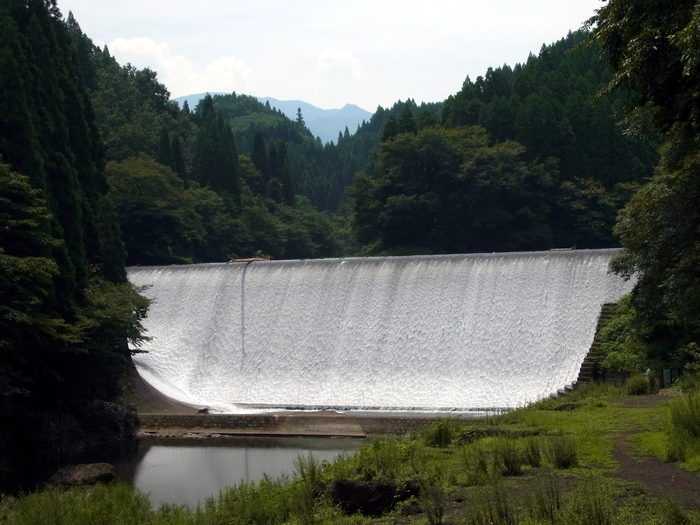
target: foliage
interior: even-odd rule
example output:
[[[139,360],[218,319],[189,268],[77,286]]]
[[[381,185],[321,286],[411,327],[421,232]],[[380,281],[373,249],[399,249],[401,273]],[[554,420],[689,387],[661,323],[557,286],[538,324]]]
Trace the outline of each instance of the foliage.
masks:
[[[639,332],[639,328],[636,323],[637,313],[632,303],[630,295],[620,298],[614,317],[601,328],[599,336],[601,344],[600,349],[603,359],[603,364],[607,369],[625,371],[638,371],[644,369],[647,356],[647,348],[643,341],[643,337]]]
[[[546,196],[555,174],[552,164],[526,163],[522,158],[523,148],[512,141],[491,145],[487,132],[479,127],[449,129],[430,127],[399,135],[382,145],[376,172],[371,178],[358,177],[351,191],[355,204],[355,220],[360,240],[368,245],[377,245],[392,254],[406,246],[422,247],[429,253],[448,253],[545,248],[551,246],[551,237],[546,221],[548,206]]]
[[[0,121],[0,383],[2,431],[0,438],[0,491],[12,486],[33,467],[47,468],[43,461],[59,462],[80,445],[66,442],[68,431],[35,435],[27,430],[29,426],[55,427],[62,417],[70,418],[87,405],[115,399],[120,380],[128,365],[127,339],[142,339],[140,321],[148,302],[126,283],[123,248],[118,225],[105,201],[104,150],[95,119],[94,108],[84,80],[94,83],[96,78],[72,37],[79,28],[72,16],[65,24],[55,2],[10,0],[0,3]],[[86,429],[82,422],[76,423],[71,435],[96,436],[103,429]],[[142,73],[135,78],[147,92],[153,87]],[[79,446],[90,446],[92,437]]]
[[[594,418],[585,408],[567,412],[525,408],[516,412],[541,412],[537,429],[548,440],[553,437],[569,437],[578,441],[579,459],[576,470],[553,470],[548,467],[524,467],[526,476],[503,478],[499,470],[488,472],[505,443],[519,444],[518,431],[531,430],[530,419],[520,417],[496,424],[493,420],[469,421],[468,428],[476,439],[467,446],[455,444],[439,449],[427,446],[422,435],[411,439],[375,438],[356,455],[345,455],[332,464],[320,463],[312,456],[301,456],[296,460],[297,476],[274,480],[266,478],[256,483],[243,483],[223,490],[195,508],[167,505],[157,509],[150,508],[145,497],[122,483],[67,489],[49,489],[15,498],[6,496],[0,501],[0,522],[11,524],[78,523],[187,524],[266,524],[301,523],[334,524],[383,523],[398,519],[406,523],[446,523],[452,521],[470,523],[560,523],[564,525],[587,523],[637,523],[644,525],[663,523],[696,523],[699,515],[669,497],[661,498],[642,493],[636,485],[616,479],[598,457],[585,452],[591,442],[604,443],[604,456],[611,456],[615,440],[622,435],[638,444],[640,436],[663,429],[662,415],[665,408],[624,408],[607,404],[596,409]],[[405,480],[418,480],[420,494],[395,512],[376,518],[343,515],[332,501],[332,488],[337,480],[364,480],[369,472],[378,479],[393,479],[398,487]],[[690,441],[683,450],[687,461],[697,456],[699,450]],[[590,430],[591,420],[604,428],[603,435]],[[480,477],[476,471],[481,463],[484,469]],[[466,434],[467,430],[457,428],[457,434]],[[418,514],[406,513],[409,508]],[[492,437],[498,430],[502,435]]]
[[[447,501],[447,485],[440,470],[434,470],[425,474],[420,483],[420,503],[425,510],[428,518],[429,525],[442,525]]]
[[[637,373],[632,375],[626,380],[625,384],[625,388],[628,395],[646,395],[650,393],[650,385],[649,378],[643,373]]]
[[[700,219],[696,204],[699,193],[700,154],[691,151],[676,163],[674,158],[681,153],[671,144],[664,149],[661,162],[653,179],[636,194],[620,215],[616,230],[626,250],[613,262],[613,270],[623,275],[636,275],[637,282],[633,295],[634,305],[638,312],[648,345],[652,347],[652,357],[661,361],[672,362],[677,349],[697,340],[700,334],[700,318],[698,314],[700,283],[696,270],[699,261],[696,248],[696,232]]]
[[[457,420],[445,418],[440,418],[421,433],[427,445],[437,447],[444,448],[452,444],[461,426]]]
[[[522,452],[517,441],[511,438],[506,437],[496,438],[494,445],[494,469],[505,476],[516,476],[521,474],[524,461]]]
[[[698,52],[698,29],[700,25],[700,12],[697,0],[690,0],[674,3],[672,10],[662,5],[650,5],[629,0],[611,0],[601,7],[588,23],[595,28],[594,38],[611,68],[613,76],[609,84],[609,89],[621,89],[629,94],[628,102],[632,109],[631,121],[643,130],[653,128],[666,132],[679,126],[697,129],[700,117],[700,64]]]
[[[625,249],[612,266],[618,274],[638,276],[633,298],[653,358],[668,363],[676,360],[678,351],[700,338],[700,319],[697,312],[700,287],[696,270],[698,266],[697,231],[700,219],[696,204],[698,200],[699,141],[698,126],[699,110],[697,29],[700,17],[697,1],[677,2],[672,7],[642,4],[631,0],[612,0],[599,9],[588,24],[595,27],[593,35],[612,71],[609,89],[624,91],[630,112],[628,128],[638,134],[661,133],[665,141],[660,161],[652,180],[637,193],[621,213],[615,230]]]
[[[186,191],[183,181],[169,168],[160,164],[142,152],[121,162],[109,162],[105,170],[110,188],[110,199],[114,208],[126,246],[128,264],[171,264],[175,262],[191,261],[193,254],[193,245],[203,240],[205,231],[201,218],[196,210],[196,204],[190,192]]]

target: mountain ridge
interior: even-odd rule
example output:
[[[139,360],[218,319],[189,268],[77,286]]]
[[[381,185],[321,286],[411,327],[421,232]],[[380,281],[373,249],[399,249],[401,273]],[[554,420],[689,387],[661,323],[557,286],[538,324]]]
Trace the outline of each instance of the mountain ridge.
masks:
[[[301,109],[303,119],[307,127],[315,137],[319,137],[323,143],[337,142],[338,134],[344,134],[346,126],[351,136],[364,121],[368,121],[373,114],[354,104],[346,104],[341,108],[323,109],[301,100],[281,100],[270,97],[255,97],[263,104],[269,102],[270,106],[277,108],[290,120],[297,120],[297,110]],[[172,99],[182,106],[186,100],[192,110],[199,101],[208,94],[206,93],[192,94]],[[207,92],[211,95],[223,95],[228,94],[223,92]]]

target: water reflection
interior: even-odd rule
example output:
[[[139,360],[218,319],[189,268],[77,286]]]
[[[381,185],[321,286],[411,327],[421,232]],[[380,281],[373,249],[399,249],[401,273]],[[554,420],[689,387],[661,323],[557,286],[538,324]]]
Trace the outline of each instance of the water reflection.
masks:
[[[292,475],[294,471],[293,461],[298,455],[312,452],[318,459],[330,461],[343,452],[355,452],[365,440],[360,439],[311,438],[296,437],[292,438],[233,438],[215,441],[142,439],[133,457],[114,462],[119,477],[132,483],[139,490],[150,495],[151,504],[157,507],[164,503],[195,505],[224,488],[244,481],[248,482],[261,480],[264,475],[274,478],[284,474]]]

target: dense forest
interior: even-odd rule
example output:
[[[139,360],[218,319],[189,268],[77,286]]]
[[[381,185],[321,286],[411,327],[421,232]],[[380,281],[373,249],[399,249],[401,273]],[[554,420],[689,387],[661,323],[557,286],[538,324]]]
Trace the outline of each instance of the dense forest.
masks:
[[[120,439],[133,432],[134,417],[126,407],[107,403],[119,395],[119,382],[130,361],[127,340],[137,346],[143,338],[140,322],[149,304],[126,280],[124,246],[114,208],[106,197],[110,187],[105,174],[105,154],[89,92],[85,86],[72,37],[55,4],[35,0],[0,2],[0,131],[0,195],[0,490],[19,482],[33,471],[87,449],[94,443]]]
[[[149,304],[126,280],[125,265],[222,261],[235,257],[311,258],[340,256],[526,250],[625,246],[614,270],[639,278],[613,349],[626,355],[625,366],[637,366],[648,358],[690,367],[700,365],[700,336],[698,268],[698,65],[695,37],[700,21],[691,1],[674,8],[674,17],[657,17],[654,9],[619,0],[602,6],[587,30],[576,31],[512,67],[504,65],[470,80],[445,101],[417,104],[410,99],[376,111],[370,120],[325,145],[306,128],[301,110],[295,120],[245,94],[207,96],[193,108],[178,105],[153,71],[119,64],[106,48],[94,45],[71,14],[64,18],[54,0],[0,0],[0,453],[0,491],[27,457],[21,450],[44,450],[31,456],[36,466],[76,451],[64,442],[87,444],[105,437],[84,428],[86,419],[103,421],[110,433],[128,432],[130,415],[107,403],[118,396],[120,379],[130,362],[127,340],[135,348],[143,338],[140,322]],[[38,443],[30,428],[44,426],[46,442]]]

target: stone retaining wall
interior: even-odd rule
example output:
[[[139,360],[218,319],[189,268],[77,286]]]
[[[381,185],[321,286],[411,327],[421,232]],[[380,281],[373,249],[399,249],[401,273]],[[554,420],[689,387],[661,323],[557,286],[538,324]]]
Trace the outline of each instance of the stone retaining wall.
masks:
[[[139,418],[141,429],[154,430],[172,429],[226,431],[230,434],[235,434],[237,430],[242,434],[264,434],[287,433],[287,429],[294,433],[289,427],[287,418],[273,414],[202,414],[190,415],[160,414],[150,414],[140,413]],[[434,422],[436,417],[422,416],[411,417],[399,416],[358,416],[339,414],[335,416],[318,417],[319,435],[335,435],[334,430],[327,424],[332,421],[341,422],[341,421],[360,426],[365,435],[388,435],[403,436],[411,432],[422,430]],[[313,421],[301,434],[313,434]],[[304,420],[313,420],[310,414],[303,414]]]
[[[388,416],[387,417],[367,416],[351,416],[359,423],[366,435],[385,435],[404,436],[412,432],[420,431],[434,423],[437,418],[428,416],[418,417]]]
[[[277,421],[274,414],[206,414],[187,415],[154,414],[139,414],[139,421],[141,428],[156,429],[163,428],[200,429],[237,429],[251,431],[273,431],[277,429]]]

